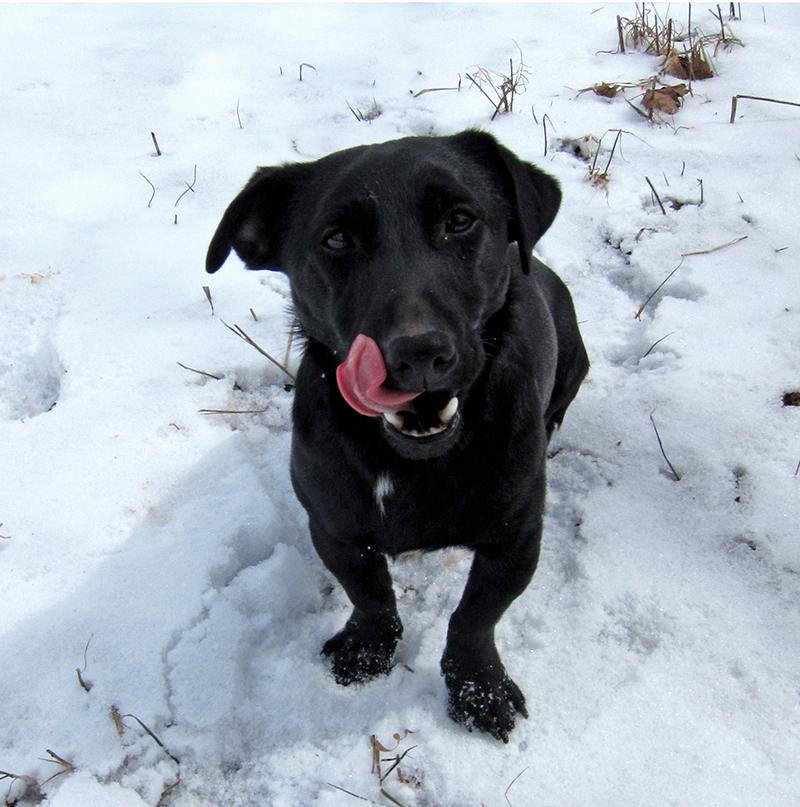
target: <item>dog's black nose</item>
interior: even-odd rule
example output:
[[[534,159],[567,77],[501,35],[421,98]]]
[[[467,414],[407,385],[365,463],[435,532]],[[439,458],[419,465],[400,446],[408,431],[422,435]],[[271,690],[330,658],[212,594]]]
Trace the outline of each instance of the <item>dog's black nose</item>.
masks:
[[[385,347],[384,355],[389,381],[398,388],[411,391],[436,390],[445,380],[456,362],[456,350],[451,337],[447,333],[431,330],[420,334],[409,336],[400,336],[392,338]]]

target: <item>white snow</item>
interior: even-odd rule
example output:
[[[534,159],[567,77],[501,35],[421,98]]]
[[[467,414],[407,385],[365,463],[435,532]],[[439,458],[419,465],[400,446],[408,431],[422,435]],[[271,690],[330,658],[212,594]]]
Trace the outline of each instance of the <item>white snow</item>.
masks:
[[[634,3],[622,5],[12,5],[2,4],[0,321],[0,771],[6,802],[72,807],[174,807],[391,804],[420,805],[794,805],[800,788],[800,408],[781,405],[784,392],[800,389],[800,108],[741,100],[735,125],[728,123],[734,93],[799,101],[796,62],[800,6],[745,4],[729,28],[744,44],[717,52],[717,77],[699,83],[674,117],[652,126],[624,101],[577,91],[601,82],[637,82],[657,73],[660,59],[639,52],[617,53],[616,15],[635,16]],[[258,165],[313,159],[339,148],[413,134],[450,133],[478,125],[559,178],[565,195],[561,213],[537,251],[570,284],[593,367],[552,446],[544,549],[538,573],[497,629],[500,652],[530,706],[507,746],[450,723],[439,665],[449,614],[458,601],[470,560],[463,551],[401,559],[392,566],[406,634],[391,676],[362,687],[339,688],[318,652],[350,612],[345,596],[315,555],[288,477],[291,399],[282,372],[221,324],[238,325],[266,350],[282,359],[288,330],[287,285],[280,276],[245,272],[234,258],[213,278],[203,274],[204,252],[224,208]],[[505,72],[519,45],[528,71],[527,92],[492,122],[490,104],[465,78],[480,65]],[[558,143],[623,128],[604,189],[587,183],[588,166]],[[405,758],[381,785],[372,768],[370,735]],[[692,21],[707,34],[719,30],[713,15],[695,3]],[[665,197],[689,203],[661,214],[644,177]],[[636,320],[635,311],[677,265],[682,265]],[[687,5],[657,6],[686,28]],[[680,481],[676,482],[659,449],[650,413]],[[604,136],[598,166],[606,167],[615,133]],[[264,410],[257,414],[201,414],[200,410]],[[356,111],[381,110],[372,122],[357,121]],[[461,91],[416,92],[459,84]]]

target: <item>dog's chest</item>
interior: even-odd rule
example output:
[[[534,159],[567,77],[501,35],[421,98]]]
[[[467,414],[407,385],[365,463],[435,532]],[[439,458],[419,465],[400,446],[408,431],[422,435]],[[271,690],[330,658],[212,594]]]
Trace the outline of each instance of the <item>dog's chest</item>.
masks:
[[[374,495],[375,503],[381,516],[385,518],[386,512],[386,504],[391,498],[395,492],[395,485],[393,477],[390,473],[386,472],[379,475],[374,486]]]
[[[402,473],[386,470],[378,474],[372,486],[370,507],[375,541],[390,556],[417,549],[429,550],[458,545],[468,546],[494,540],[501,513],[509,509],[503,493],[493,489],[492,482],[484,478],[481,483],[472,474],[452,472],[448,477],[426,473]]]

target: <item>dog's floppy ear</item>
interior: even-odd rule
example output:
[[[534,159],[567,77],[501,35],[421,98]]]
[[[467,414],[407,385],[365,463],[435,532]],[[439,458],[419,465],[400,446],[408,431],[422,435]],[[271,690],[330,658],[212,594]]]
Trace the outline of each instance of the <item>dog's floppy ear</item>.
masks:
[[[535,166],[520,159],[511,151],[497,142],[493,135],[477,130],[469,130],[452,138],[462,149],[494,171],[500,178],[509,207],[509,219],[508,224],[509,242],[516,241],[519,245],[522,270],[526,275],[529,271],[532,248],[554,221],[561,202],[561,193],[558,181]]]
[[[213,274],[223,265],[232,247],[249,269],[280,269],[280,249],[286,229],[286,215],[292,196],[300,184],[304,169],[302,164],[277,167],[259,168],[244,188],[229,205],[220,222],[209,246],[206,258],[206,271]]]

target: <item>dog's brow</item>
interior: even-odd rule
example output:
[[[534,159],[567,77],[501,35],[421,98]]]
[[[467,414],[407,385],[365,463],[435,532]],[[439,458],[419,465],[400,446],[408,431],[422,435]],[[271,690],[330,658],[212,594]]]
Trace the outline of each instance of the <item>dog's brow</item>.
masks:
[[[350,226],[363,225],[365,221],[371,221],[375,215],[375,203],[368,197],[363,198],[345,199],[334,206],[325,214],[326,224],[332,224]]]
[[[484,207],[469,189],[457,182],[440,182],[435,180],[428,183],[423,192],[420,201],[420,205],[425,214],[435,217],[444,215],[458,205],[466,205],[472,208],[479,216],[484,217]]]
[[[477,204],[478,189],[475,184],[482,184],[477,176],[469,177],[476,182],[468,182],[466,177],[461,177],[457,171],[445,170],[438,166],[432,165],[425,165],[423,174],[418,186],[423,189],[423,201],[438,203],[438,205],[451,205],[460,203]]]

